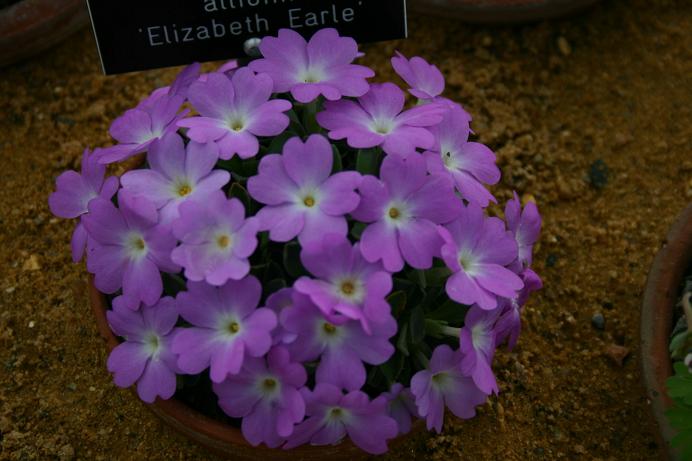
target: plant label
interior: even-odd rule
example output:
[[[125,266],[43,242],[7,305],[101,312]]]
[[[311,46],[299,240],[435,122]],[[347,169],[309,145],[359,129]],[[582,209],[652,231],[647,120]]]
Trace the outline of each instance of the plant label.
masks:
[[[341,35],[351,36],[360,42],[370,42],[403,38],[407,37],[406,0],[116,0],[87,0],[88,7],[104,73],[113,74],[187,64],[197,61],[213,61],[245,56],[244,46],[253,39],[276,34],[280,28],[290,28],[309,38],[316,30],[329,27],[336,28]]]

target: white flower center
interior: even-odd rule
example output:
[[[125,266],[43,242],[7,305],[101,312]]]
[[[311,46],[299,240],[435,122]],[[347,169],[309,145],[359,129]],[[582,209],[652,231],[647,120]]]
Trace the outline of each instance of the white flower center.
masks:
[[[301,82],[308,84],[314,83],[318,83],[326,79],[323,71],[319,69],[315,68],[308,68],[300,72],[297,79]]]
[[[345,422],[349,419],[351,415],[350,411],[341,407],[333,407],[328,409],[325,416],[328,421],[332,423],[339,422]]]
[[[375,133],[382,135],[387,135],[391,133],[395,128],[395,124],[393,120],[389,119],[383,119],[375,118],[372,122],[370,129]]]
[[[345,277],[336,281],[334,285],[335,294],[342,299],[355,304],[358,304],[362,302],[364,298],[364,287],[361,281],[353,277]]]
[[[473,276],[475,272],[475,259],[471,253],[467,251],[462,250],[459,255],[459,262],[462,268],[467,275]]]
[[[444,389],[451,381],[449,376],[447,372],[438,372],[432,376],[431,380],[434,387],[438,389]]]
[[[235,115],[228,118],[227,124],[230,129],[235,132],[241,132],[245,129],[246,121],[244,117],[239,115]]]
[[[172,184],[173,194],[175,197],[182,198],[189,196],[193,192],[194,188],[190,181],[185,178],[180,178],[175,180]]]
[[[317,210],[320,199],[319,189],[314,187],[306,187],[297,192],[294,200],[297,203],[299,207],[305,210]]]
[[[229,314],[223,316],[217,320],[216,326],[217,336],[217,340],[224,342],[235,340],[242,331],[243,327],[241,322],[235,315]]]
[[[265,375],[259,377],[255,383],[257,391],[261,395],[263,399],[271,401],[279,399],[281,395],[281,383],[275,376],[271,375]]]
[[[146,256],[148,252],[148,250],[146,242],[141,234],[136,232],[132,232],[126,237],[124,245],[128,254],[130,258],[134,260],[138,260]]]
[[[157,356],[161,348],[161,341],[159,336],[154,332],[152,332],[146,336],[144,342],[147,351],[150,357],[154,357]]]
[[[219,232],[214,236],[213,241],[214,247],[218,250],[223,252],[227,252],[231,250],[234,242],[233,236],[227,232]]]
[[[410,214],[406,203],[395,201],[393,201],[384,208],[385,214],[384,218],[387,223],[396,227],[400,227],[406,223],[410,217]]]
[[[320,321],[316,323],[317,335],[323,343],[334,344],[340,343],[344,336],[344,332],[342,328],[325,321]]]
[[[489,339],[484,323],[480,323],[475,325],[474,325],[471,331],[473,347],[477,350],[484,350],[488,344]]]
[[[454,170],[459,168],[459,160],[454,149],[450,146],[440,145],[441,150],[440,154],[442,159],[445,166],[448,170]]]

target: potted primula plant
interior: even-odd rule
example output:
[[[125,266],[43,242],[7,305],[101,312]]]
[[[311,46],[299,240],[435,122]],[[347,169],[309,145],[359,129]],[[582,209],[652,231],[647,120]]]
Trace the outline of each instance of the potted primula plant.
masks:
[[[530,293],[542,285],[530,265],[541,222],[535,203],[522,206],[516,195],[506,205],[503,218],[488,215],[487,206],[496,200],[486,187],[499,182],[500,172],[490,148],[469,139],[471,116],[459,105],[441,96],[446,83],[438,69],[418,57],[395,56],[391,62],[416,102],[407,106],[406,93],[393,83],[371,83],[372,69],[352,63],[360,55],[355,41],[324,28],[308,41],[289,29],[261,40],[261,57],[238,69],[233,61],[217,71],[200,75],[198,64],[186,68],[170,87],[159,89],[115,121],[109,131],[118,144],[83,154],[81,174],[70,170],[60,176],[49,203],[54,214],[78,220],[71,245],[75,262],[84,256],[95,288],[106,297],[107,312],[97,305],[97,317],[106,316],[115,338],[107,365],[118,387],[135,386],[140,399],[158,406],[171,399],[197,415],[182,425],[173,412],[159,411],[193,437],[220,451],[239,450],[223,434],[242,434],[248,446],[267,445],[277,457],[285,449],[323,451],[347,439],[369,454],[384,453],[388,441],[410,431],[413,419],[424,419],[428,429],[442,430],[445,408],[460,418],[469,418],[498,388],[491,366],[496,347],[515,344],[521,327],[520,312]],[[118,177],[105,177],[106,166],[146,153],[137,166]],[[195,438],[193,424],[212,421],[216,429]]]

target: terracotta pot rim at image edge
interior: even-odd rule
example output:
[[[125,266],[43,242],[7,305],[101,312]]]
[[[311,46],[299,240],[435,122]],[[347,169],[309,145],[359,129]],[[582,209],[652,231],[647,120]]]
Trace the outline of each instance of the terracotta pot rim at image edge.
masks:
[[[682,282],[692,262],[692,202],[680,214],[669,230],[663,245],[655,257],[648,276],[642,306],[641,327],[642,375],[648,397],[651,401],[652,411],[660,429],[659,441],[664,443],[670,459],[679,459],[670,446],[670,441],[675,433],[665,415],[665,411],[672,403],[665,390],[666,379],[673,373],[669,349],[670,334],[672,330],[674,310]]]
[[[21,0],[0,10],[0,68],[31,56],[55,45],[73,33],[86,26],[88,22],[88,14],[85,0]]]

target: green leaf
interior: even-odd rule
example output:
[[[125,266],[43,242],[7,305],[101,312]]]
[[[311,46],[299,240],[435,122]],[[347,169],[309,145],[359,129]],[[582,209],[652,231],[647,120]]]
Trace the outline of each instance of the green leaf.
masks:
[[[219,160],[217,163],[217,167],[225,170],[237,175],[241,175],[242,169],[243,168],[242,161],[237,155],[228,160]]]
[[[412,309],[410,318],[409,322],[410,326],[409,330],[410,332],[411,344],[417,344],[422,342],[425,337],[425,319],[423,309],[419,306],[417,306]]]
[[[286,131],[278,136],[276,136],[268,146],[268,154],[282,153],[283,147],[288,140],[293,137],[297,136],[296,132],[290,131]]]
[[[414,270],[407,271],[407,278],[420,287],[424,291],[426,290],[427,286],[425,271],[421,270]]]
[[[399,353],[395,353],[389,360],[380,366],[380,370],[388,382],[389,385],[397,381],[404,367],[405,358],[403,354]]]
[[[356,240],[360,240],[360,238],[363,232],[367,226],[367,224],[360,222],[355,222],[352,229],[351,230],[350,235]]]
[[[341,155],[336,145],[332,144],[333,157],[333,161],[332,174],[335,174],[342,171],[343,167]]]
[[[246,215],[250,214],[251,206],[251,200],[248,192],[240,183],[234,182],[231,186],[229,193],[229,197],[236,198],[241,201],[245,209]]]
[[[285,278],[286,275],[281,265],[274,261],[270,261],[264,271],[264,277],[261,278],[264,280],[268,280],[281,279]]]
[[[389,386],[385,382],[386,378],[383,373],[381,367],[372,367],[369,371],[367,377],[366,384],[371,387],[379,389]]]
[[[163,291],[167,296],[171,296],[175,297],[179,292],[186,289],[186,283],[184,278],[179,275],[175,274],[166,273],[162,273]]]
[[[428,313],[426,317],[433,320],[442,320],[453,326],[458,326],[463,323],[466,314],[468,310],[467,306],[455,302],[451,300],[447,300],[442,305]]]
[[[284,245],[283,260],[284,266],[288,274],[292,277],[296,278],[307,274],[307,273],[300,261],[300,254],[301,246],[296,242],[291,242]]]
[[[282,279],[274,279],[265,284],[264,285],[264,295],[267,296],[277,292],[282,289],[286,287],[286,282]]]
[[[312,102],[304,105],[303,108],[303,118],[302,116],[303,125],[307,133],[318,133],[322,131],[321,126],[317,123],[316,118],[317,111],[319,112],[321,104],[321,97]]]
[[[380,149],[376,148],[374,149],[362,149],[358,151],[356,162],[356,170],[362,174],[367,174],[376,175],[378,174],[380,159]]]
[[[447,267],[443,267],[429,269],[424,271],[426,283],[432,287],[439,287],[443,286],[451,274],[451,272]]]
[[[397,291],[387,296],[387,301],[390,305],[392,310],[392,315],[397,319],[404,311],[406,306],[407,298],[406,293],[402,291]]]
[[[396,346],[398,350],[402,352],[405,356],[409,356],[410,354],[407,343],[408,329],[408,323],[404,323],[401,328],[401,330],[398,337]]]
[[[440,339],[444,338],[446,336],[442,332],[444,327],[448,325],[447,321],[441,320],[434,320],[427,318],[425,320],[425,329],[426,335],[433,338]]]
[[[294,109],[292,109],[285,113],[289,118],[290,122],[293,123],[300,125],[300,121]]]

